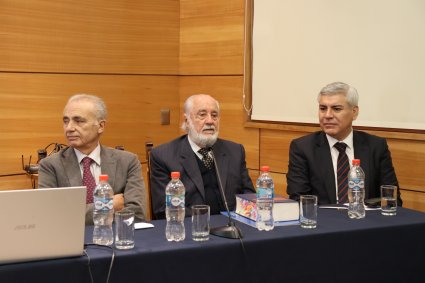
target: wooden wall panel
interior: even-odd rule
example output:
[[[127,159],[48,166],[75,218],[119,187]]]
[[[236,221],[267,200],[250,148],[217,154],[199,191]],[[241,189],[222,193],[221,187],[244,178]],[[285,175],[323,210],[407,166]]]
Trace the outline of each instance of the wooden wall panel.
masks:
[[[211,95],[220,102],[221,111],[220,128],[220,137],[240,143],[244,145],[246,152],[247,167],[251,169],[259,169],[259,133],[258,129],[245,128],[243,125],[246,118],[241,101],[242,80],[242,76],[188,76],[180,78],[180,92],[181,108],[186,98],[193,94],[204,93]]]
[[[92,0],[75,2],[70,0],[53,1],[39,0],[5,0],[1,2],[0,13],[0,71],[47,72],[104,73],[163,74],[178,74],[179,30],[179,0],[130,0],[114,1]]]
[[[392,154],[393,161],[396,172],[401,188],[425,192],[425,141],[401,140],[393,139],[389,139],[388,142],[390,150]]]
[[[277,131],[264,129],[260,129],[260,164],[270,166],[272,172],[287,173],[289,158],[289,148],[290,142],[294,139],[302,136],[306,134],[302,132],[282,131]]]
[[[276,173],[272,173],[271,175],[273,179],[275,188],[275,194],[279,194],[285,197],[287,197],[288,196],[286,192],[287,183],[286,180],[286,174]]]
[[[6,190],[15,189],[13,190],[20,189],[32,189],[32,181],[29,175],[23,174],[25,175],[8,176],[4,176],[0,177],[0,191],[2,190]]]
[[[95,75],[0,73],[0,96],[2,100],[0,107],[0,146],[0,174],[7,174],[21,172],[21,156],[36,155],[36,151],[52,142],[64,143],[62,124],[62,112],[68,97],[76,93],[90,93],[102,97],[106,102],[109,112],[105,133],[101,140],[102,143],[111,146],[122,145],[128,150],[138,154],[141,160],[145,160],[145,151],[144,146],[146,141],[151,141],[155,144],[162,143],[178,135],[179,108],[178,93],[178,77],[173,76]],[[160,111],[163,107],[171,110],[171,125],[160,125]]]
[[[184,75],[203,74],[201,75],[216,74],[243,74],[243,57],[244,49],[243,45],[244,33],[244,0],[180,0],[180,74]]]
[[[112,1],[90,0],[77,3],[69,0],[56,1],[34,0],[7,0],[1,2],[0,13],[0,97],[2,101],[0,105],[0,175],[22,172],[21,155],[25,156],[27,162],[30,155],[36,160],[36,151],[52,142],[64,143],[62,124],[62,111],[68,96],[77,93],[91,93],[103,97],[109,109],[109,115],[106,132],[102,138],[102,143],[111,146],[121,145],[137,154],[141,160],[145,159],[144,142],[149,141],[158,144],[178,135],[179,103],[178,81],[179,39],[180,4],[178,0],[137,0]],[[160,112],[162,108],[171,109],[171,125],[160,126]],[[0,181],[20,189],[25,182],[2,176]]]
[[[425,212],[425,193],[405,190],[401,190],[401,197],[403,201],[403,207],[421,211]]]
[[[222,115],[220,126],[220,137],[242,143],[245,147],[247,158],[247,165],[250,169],[259,170],[259,129],[244,128],[244,123],[247,117],[242,105],[243,79],[243,55],[244,49],[243,45],[244,29],[244,0],[207,0],[203,1],[189,0],[180,0],[180,75],[197,75],[195,76],[181,76],[180,81],[180,100],[182,104],[187,97],[196,93],[209,93],[221,103]]]

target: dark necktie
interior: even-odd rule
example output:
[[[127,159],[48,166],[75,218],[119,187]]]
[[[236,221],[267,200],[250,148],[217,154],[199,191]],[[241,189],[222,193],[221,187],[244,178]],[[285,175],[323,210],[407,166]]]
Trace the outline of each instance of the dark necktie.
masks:
[[[201,148],[201,149],[197,151],[203,156],[202,160],[206,168],[210,170],[213,168],[213,160],[209,153],[210,149],[205,148]]]
[[[339,142],[334,145],[334,146],[339,152],[338,158],[337,161],[337,171],[338,193],[338,203],[342,204],[343,203],[347,202],[348,184],[348,175],[350,168],[348,157],[345,151],[347,146],[344,142]]]
[[[86,203],[93,203],[93,194],[96,183],[90,169],[90,166],[93,161],[92,159],[88,157],[84,157],[82,160],[83,168],[83,185],[87,187],[87,190]]]

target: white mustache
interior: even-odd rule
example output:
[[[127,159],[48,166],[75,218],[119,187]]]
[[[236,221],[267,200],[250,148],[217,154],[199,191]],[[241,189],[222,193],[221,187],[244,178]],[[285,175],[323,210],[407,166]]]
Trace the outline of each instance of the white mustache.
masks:
[[[215,127],[216,126],[211,125],[209,126],[205,126],[201,129],[204,130],[210,130],[213,129],[211,130],[216,130]]]

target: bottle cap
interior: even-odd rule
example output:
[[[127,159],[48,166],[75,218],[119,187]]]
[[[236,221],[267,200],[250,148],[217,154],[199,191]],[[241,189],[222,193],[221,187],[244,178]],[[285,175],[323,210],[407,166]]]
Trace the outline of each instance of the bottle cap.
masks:
[[[360,166],[360,159],[353,159],[352,161],[352,165],[355,165]]]
[[[269,166],[262,166],[261,169],[262,172],[269,172],[270,169]]]
[[[99,180],[102,181],[108,181],[108,175],[104,174],[103,174],[99,176]]]
[[[180,172],[171,172],[171,178],[180,178]]]

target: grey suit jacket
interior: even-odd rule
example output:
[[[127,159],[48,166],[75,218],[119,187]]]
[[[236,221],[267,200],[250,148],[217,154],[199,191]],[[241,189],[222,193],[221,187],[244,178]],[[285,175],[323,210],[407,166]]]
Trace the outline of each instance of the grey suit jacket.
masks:
[[[129,152],[123,151],[101,146],[100,159],[101,157],[101,173],[109,175],[109,183],[112,187],[115,194],[124,193],[124,209],[134,211],[135,215],[138,220],[145,220],[145,208],[146,204],[145,189],[143,178],[141,174],[141,165],[136,155]],[[72,147],[67,147],[58,152],[40,161],[38,184],[38,188],[47,188],[77,186],[82,186],[82,178],[80,169],[76,155]],[[93,210],[93,204],[87,204],[86,211],[86,224],[93,224],[92,214]]]
[[[319,204],[336,204],[336,189],[335,178],[329,144],[325,132],[319,131],[303,137],[296,139],[291,142],[289,154],[289,163],[287,177],[287,193],[293,199],[298,200],[299,195],[306,194],[318,195]],[[386,140],[382,138],[359,131],[353,131],[353,142],[355,158],[361,160],[361,166],[365,173],[365,199],[380,197],[380,186],[384,184],[396,185],[398,188],[398,183],[392,162],[391,155]],[[399,190],[398,192],[398,204],[402,204]]]
[[[190,206],[197,204],[205,204],[205,192],[201,174],[196,157],[188,141],[187,135],[184,135],[168,143],[158,146],[151,151],[151,173],[150,177],[151,183],[151,191],[153,212],[156,218],[163,218],[165,215],[165,190],[166,186],[170,180],[170,173],[174,171],[180,172],[181,176],[181,180],[185,186],[186,191],[185,196],[186,216],[190,215]],[[236,204],[235,195],[250,192],[255,192],[254,188],[246,167],[245,152],[242,145],[229,141],[218,139],[213,148],[213,152],[217,163],[227,202],[230,210],[234,210]]]

